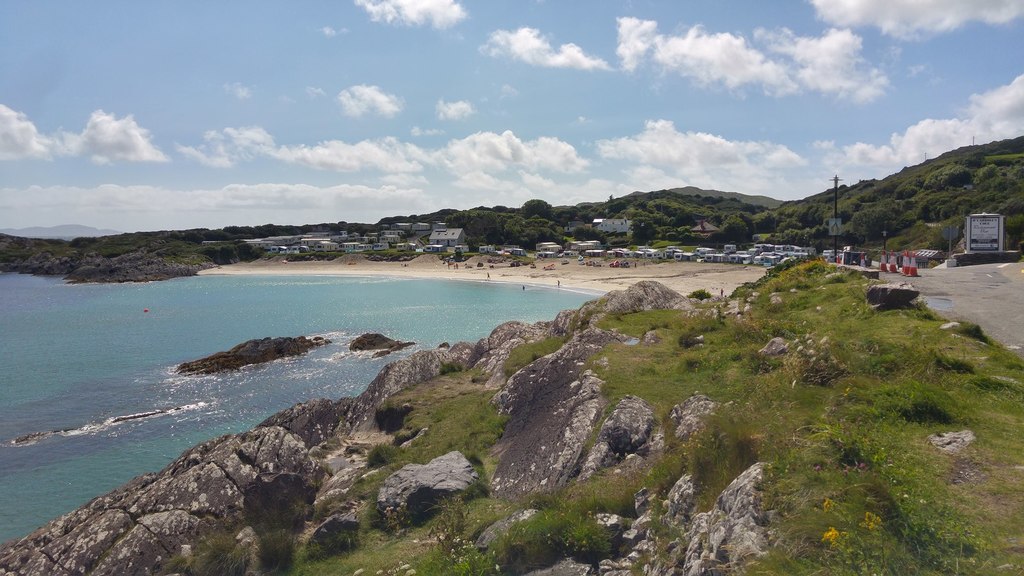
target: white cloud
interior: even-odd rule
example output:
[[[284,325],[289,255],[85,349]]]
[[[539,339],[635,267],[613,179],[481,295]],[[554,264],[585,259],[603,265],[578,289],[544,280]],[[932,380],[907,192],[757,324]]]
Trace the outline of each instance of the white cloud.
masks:
[[[487,43],[480,48],[481,52],[492,57],[506,57],[536,66],[556,68],[570,68],[584,70],[606,70],[610,68],[604,60],[585,54],[579,46],[571,43],[561,45],[556,52],[547,39],[541,36],[540,31],[533,28],[524,27],[514,31],[499,30],[492,33]]]
[[[617,53],[623,69],[630,72],[634,71],[654,44],[657,37],[657,22],[629,17],[617,19],[618,25],[618,42]]]
[[[547,170],[565,173],[574,173],[584,171],[589,164],[587,160],[579,156],[573,146],[556,138],[544,137],[531,141],[523,141],[509,130],[499,134],[492,132],[479,132],[462,139],[450,141],[439,153],[441,163],[457,175],[467,175],[478,172],[483,173],[502,172],[514,167],[525,168],[531,170]]]
[[[882,172],[921,162],[928,155],[932,156],[976,142],[980,144],[1001,139],[1017,137],[1024,132],[1024,75],[1020,75],[1009,84],[984,93],[972,95],[968,106],[960,118],[921,120],[903,132],[892,134],[887,145],[874,145],[861,142],[834,149],[826,158],[835,170],[849,165],[873,167]]]
[[[436,112],[439,120],[463,120],[474,114],[475,110],[470,102],[464,101],[447,102],[443,100],[439,100],[436,105]]]
[[[503,84],[500,90],[500,98],[504,99],[517,97],[519,94],[518,90],[512,86],[508,84]]]
[[[945,32],[954,30],[970,22],[982,22],[988,24],[1005,24],[1024,16],[1024,2],[1015,0],[810,0],[820,18],[829,23],[842,26],[876,26],[888,35],[904,38],[910,38],[922,32]]]
[[[437,29],[444,29],[454,25],[466,18],[467,14],[465,10],[459,3],[452,0],[355,0],[355,4],[365,10],[373,21],[391,24],[418,25],[428,24]]]
[[[41,135],[31,121],[24,115],[0,104],[0,160],[12,160],[32,158],[48,159],[54,156],[73,156],[88,155],[95,164],[108,164],[116,161],[139,162],[166,162],[170,159],[152,143],[150,132],[138,125],[131,114],[120,119],[99,109],[92,113],[83,131],[78,133],[62,131],[54,136]]]
[[[404,104],[401,98],[391,94],[387,94],[377,86],[361,85],[356,85],[348,88],[339,93],[337,98],[345,114],[351,117],[360,117],[369,113],[373,113],[385,117],[393,117],[403,109]]]
[[[443,135],[445,130],[437,129],[424,129],[417,126],[413,126],[410,131],[410,134],[415,137],[432,136]]]
[[[53,143],[52,139],[41,135],[34,124],[22,113],[16,111],[0,103],[0,160],[39,159],[50,159]]]
[[[326,92],[322,88],[310,86],[305,86],[305,92],[308,98],[315,99],[326,96]]]
[[[415,212],[424,212],[437,208],[419,188],[389,185],[373,186],[354,184],[319,186],[296,183],[239,183],[216,188],[176,189],[157,186],[125,186],[110,184],[93,187],[53,186],[49,187],[32,186],[24,189],[0,188],[0,213],[30,213],[40,222],[85,221],[95,225],[123,230],[158,230],[201,226],[220,227],[227,225],[255,225],[271,221],[282,223],[320,222],[326,220],[373,221],[379,218],[380,204],[385,203]]]
[[[140,162],[166,162],[170,159],[152,143],[149,131],[137,124],[132,114],[120,119],[101,110],[97,110],[92,113],[83,132],[79,134],[63,133],[61,137],[64,152],[74,155],[89,155],[94,163],[107,164],[117,161]]]
[[[326,37],[330,38],[334,37],[338,35],[339,31],[329,26],[325,26],[320,29],[321,33]]]
[[[679,132],[671,120],[655,120],[646,122],[644,131],[636,136],[597,141],[597,147],[600,157],[610,160],[619,160],[635,163],[626,169],[633,181],[633,189],[656,189],[664,186],[671,180],[672,187],[684,183],[709,188],[757,193],[780,189],[785,184],[788,172],[806,165],[807,161],[784,145],[760,141],[732,141],[721,136],[700,132]]]
[[[618,53],[622,69],[633,72],[647,59],[663,73],[676,73],[704,87],[722,86],[730,90],[741,90],[748,86],[760,87],[767,95],[784,96],[808,90],[862,103],[871,101],[883,95],[890,82],[882,71],[869,65],[861,55],[862,39],[848,30],[830,30],[820,37],[798,37],[786,28],[777,31],[757,30],[752,39],[763,46],[764,50],[742,36],[726,33],[710,33],[700,26],[693,26],[680,35],[666,35],[657,33],[657,22],[628,18],[618,18]]]
[[[348,143],[336,140],[321,142],[315,145],[284,146],[276,144],[272,136],[263,128],[262,127],[226,128],[222,132],[210,131],[204,134],[204,144],[197,147],[177,146],[178,152],[203,164],[211,167],[226,168],[233,167],[241,161],[248,161],[260,157],[272,158],[286,163],[300,165],[316,169],[341,172],[378,171],[389,173],[420,172],[423,168],[421,162],[427,159],[427,155],[416,146],[403,143],[393,138]]]
[[[252,96],[252,88],[237,82],[233,83],[225,84],[223,86],[224,91],[239,100],[249,100]]]
[[[880,69],[869,67],[861,55],[862,39],[848,30],[829,29],[821,38],[801,37],[795,36],[791,31],[785,29],[775,32],[761,30],[755,31],[755,37],[765,42],[771,51],[788,56],[792,59],[795,68],[792,73],[801,86],[820,93],[831,94],[860,103],[870,102],[882,96],[889,84],[888,79]]]

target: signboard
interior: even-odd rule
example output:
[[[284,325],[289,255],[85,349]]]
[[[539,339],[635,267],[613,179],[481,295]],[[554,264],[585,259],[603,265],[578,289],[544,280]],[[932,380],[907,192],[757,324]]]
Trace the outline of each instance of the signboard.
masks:
[[[842,235],[842,218],[830,218],[827,220],[828,234],[830,236],[838,236]]]
[[[997,214],[972,214],[967,217],[965,231],[965,244],[967,252],[987,252],[1002,251],[1004,247],[1004,229],[1005,217]]]

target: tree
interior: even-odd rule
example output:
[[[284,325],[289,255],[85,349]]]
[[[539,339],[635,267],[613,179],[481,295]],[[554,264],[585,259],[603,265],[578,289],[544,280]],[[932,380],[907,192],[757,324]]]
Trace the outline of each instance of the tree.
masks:
[[[638,245],[645,245],[655,238],[656,228],[652,220],[646,217],[642,217],[635,219],[632,223],[632,241]]]
[[[535,216],[538,216],[547,220],[552,220],[552,206],[544,200],[536,199],[531,199],[524,203],[521,210],[522,215],[525,219],[529,219]]]

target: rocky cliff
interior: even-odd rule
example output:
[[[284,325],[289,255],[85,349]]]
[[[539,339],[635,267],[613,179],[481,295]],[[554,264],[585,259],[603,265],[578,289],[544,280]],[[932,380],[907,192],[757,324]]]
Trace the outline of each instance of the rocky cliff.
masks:
[[[221,437],[192,448],[160,472],[144,475],[0,549],[0,575],[155,574],[172,567],[174,558],[189,557],[210,534],[289,517],[296,534],[304,525],[318,549],[348,549],[359,526],[357,511],[375,505],[383,516],[404,508],[423,516],[433,513],[439,494],[457,494],[482,479],[462,454],[453,451],[424,465],[410,464],[388,477],[374,501],[353,500],[352,485],[366,474],[366,461],[358,447],[369,438],[382,438],[377,413],[397,393],[441,376],[443,365],[478,370],[480,387],[497,386],[492,403],[509,418],[494,452],[498,464],[487,486],[494,496],[514,499],[567,486],[630,458],[650,458],[662,449],[664,434],[650,406],[643,398],[627,396],[605,417],[608,401],[602,394],[602,381],[584,366],[607,345],[627,340],[622,334],[597,328],[588,322],[595,314],[669,308],[687,313],[688,301],[663,287],[647,284],[561,316],[555,323],[503,324],[477,343],[420,351],[387,365],[357,398],[313,400],[273,415],[252,431]],[[756,489],[762,469],[756,468],[730,486],[715,509],[701,514],[688,503],[674,503],[664,522],[684,522],[680,529],[690,535],[673,547],[679,554],[649,565],[658,574],[716,574],[719,567],[759,553],[766,541],[765,518]],[[628,574],[628,567],[653,550],[658,536],[647,500],[639,499],[635,519],[608,520],[630,528],[624,547],[616,550],[603,572]],[[514,346],[554,335],[569,336],[560,350],[536,360],[505,380],[503,363]],[[325,520],[311,521],[312,505],[320,507],[340,500],[348,502]],[[244,530],[238,532],[238,542],[250,541]],[[691,416],[696,423],[706,411]],[[596,431],[597,443],[587,450]]]
[[[70,282],[81,283],[112,283],[157,281],[180,277],[195,276],[199,271],[215,266],[211,263],[192,264],[169,261],[157,255],[138,252],[134,252],[110,258],[94,254],[66,256],[56,256],[47,252],[40,252],[23,259],[0,264],[0,270],[27,274],[61,276]]]

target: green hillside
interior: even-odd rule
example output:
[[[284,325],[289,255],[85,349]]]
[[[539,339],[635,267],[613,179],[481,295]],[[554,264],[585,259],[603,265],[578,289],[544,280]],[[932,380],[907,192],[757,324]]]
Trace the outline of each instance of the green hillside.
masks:
[[[842,244],[881,246],[883,241],[882,231],[887,232],[889,248],[929,248],[945,250],[947,246],[940,233],[943,226],[963,227],[964,216],[974,213],[999,213],[1007,216],[1008,247],[1015,249],[1024,238],[1024,137],[957,149],[879,180],[864,180],[851,185],[841,184],[838,190],[838,213],[844,224],[844,235],[839,239]],[[802,200],[787,202],[772,212],[777,221],[775,238],[785,242],[825,247],[828,239],[825,221],[833,215],[834,190],[827,190]]]

